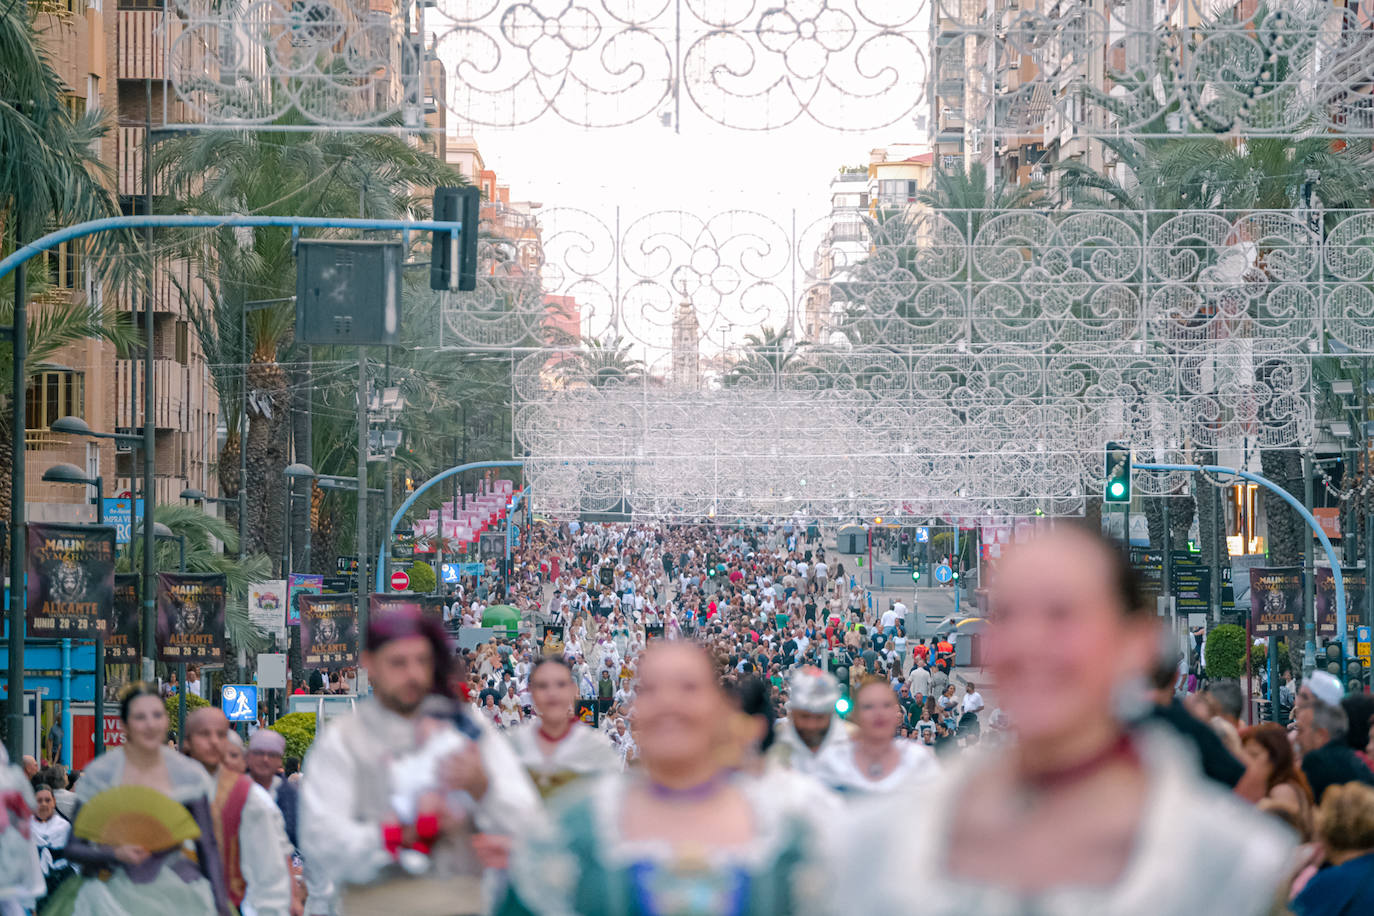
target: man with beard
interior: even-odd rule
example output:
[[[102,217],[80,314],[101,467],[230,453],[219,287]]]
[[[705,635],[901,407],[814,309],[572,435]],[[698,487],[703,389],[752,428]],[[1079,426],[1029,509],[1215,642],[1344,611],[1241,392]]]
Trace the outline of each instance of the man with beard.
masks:
[[[232,769],[227,761],[230,730],[225,714],[216,707],[202,707],[187,717],[185,751],[209,771],[216,784],[211,808],[220,855],[224,862],[229,895],[244,916],[290,916],[292,909],[292,884],[290,872],[290,852],[281,814],[269,795],[245,775],[241,769]]]
[[[835,705],[840,696],[839,684],[834,677],[815,667],[805,667],[794,673],[789,682],[789,715],[778,727],[775,743],[769,753],[781,764],[808,775],[815,775],[816,762],[822,751],[849,741],[848,727],[836,714]]]
[[[404,913],[408,916],[462,916],[484,912],[481,876],[484,865],[503,868],[506,845],[498,833],[512,833],[536,814],[539,799],[527,774],[503,738],[472,714],[449,673],[454,661],[440,623],[411,608],[394,608],[371,617],[363,659],[374,694],[358,702],[356,711],[332,721],[312,745],[303,769],[299,831],[304,859],[319,864],[338,889],[338,914]],[[411,818],[407,816],[418,779],[435,788]],[[392,761],[431,762],[425,773],[413,764],[397,770]]]

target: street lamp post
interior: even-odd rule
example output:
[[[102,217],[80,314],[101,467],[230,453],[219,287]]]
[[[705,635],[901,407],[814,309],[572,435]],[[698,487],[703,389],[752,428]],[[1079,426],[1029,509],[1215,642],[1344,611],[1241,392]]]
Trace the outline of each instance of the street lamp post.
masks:
[[[141,588],[143,638],[141,676],[144,681],[152,682],[154,675],[154,665],[156,653],[155,633],[156,617],[153,577],[155,573],[154,552],[151,535],[145,533],[142,563]],[[108,433],[95,431],[81,418],[69,416],[56,419],[49,427],[53,432],[137,444],[144,448],[146,455],[151,455],[154,446],[152,425],[146,425],[143,434]],[[153,505],[157,497],[150,476],[145,473],[143,531],[155,530],[156,523],[153,518]]]
[[[184,748],[184,727],[186,715],[186,687],[187,667],[185,662],[179,662],[177,670],[178,678],[178,723],[177,736],[179,745]],[[179,572],[186,573],[186,539],[184,535],[175,534],[166,524],[155,522],[152,529],[155,540],[177,540],[179,547]],[[146,551],[149,540],[145,537],[144,542]]]
[[[105,751],[104,736],[105,652],[103,626],[105,622],[101,620],[101,627],[97,628],[94,644],[95,655],[93,680],[94,722],[94,739],[96,757]],[[42,481],[90,486],[95,487],[96,526],[103,524],[103,478],[98,475],[89,477],[77,466],[65,462],[48,468],[42,476]],[[70,721],[64,722],[64,740],[69,742],[71,733]],[[69,646],[70,640],[64,640]]]

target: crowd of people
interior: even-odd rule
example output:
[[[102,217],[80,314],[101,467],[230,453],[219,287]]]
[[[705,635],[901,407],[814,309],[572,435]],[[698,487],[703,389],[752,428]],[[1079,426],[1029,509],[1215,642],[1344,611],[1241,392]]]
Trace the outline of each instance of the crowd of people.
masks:
[[[1294,692],[1293,725],[1242,726],[1238,685],[1221,680],[1187,696],[1133,571],[1121,551],[1099,533],[1064,523],[1006,551],[989,581],[990,616],[979,670],[955,669],[950,641],[909,636],[901,602],[876,602],[851,582],[814,527],[534,525],[516,550],[505,597],[531,625],[467,651],[455,650],[446,621],[400,609],[371,617],[362,660],[372,694],[319,732],[299,774],[287,776],[281,736],[260,729],[244,748],[217,709],[195,711],[178,752],[167,745],[167,712],[155,689],[136,684],[119,706],[128,740],[87,767],[65,802],[41,775],[4,767],[0,876],[15,879],[0,912],[86,913],[403,914],[807,914],[909,912],[944,914],[1350,914],[1374,912],[1374,798],[1369,697],[1345,697],[1339,680],[1316,672]],[[122,803],[157,821],[133,834],[110,831],[108,811]],[[470,626],[485,598],[457,593],[445,617]]]

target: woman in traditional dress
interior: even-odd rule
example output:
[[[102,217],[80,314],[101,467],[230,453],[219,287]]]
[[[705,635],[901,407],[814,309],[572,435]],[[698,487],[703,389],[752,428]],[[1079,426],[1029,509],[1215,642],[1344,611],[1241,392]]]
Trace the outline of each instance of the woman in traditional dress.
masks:
[[[63,853],[82,873],[59,888],[43,911],[44,915],[107,916],[209,916],[233,913],[225,888],[220,855],[215,843],[209,804],[215,786],[205,768],[166,745],[169,722],[164,704],[155,687],[143,683],[131,685],[121,701],[120,714],[127,743],[110,749],[87,766],[77,784],[78,801],[71,840]],[[134,786],[151,789],[186,808],[199,827],[200,836],[162,849],[150,849],[133,841],[107,845],[81,838],[83,808],[107,790]]]
[[[656,641],[647,648],[641,662],[633,723],[643,765],[620,775],[585,781],[559,797],[542,825],[518,840],[510,862],[511,888],[500,912],[504,916],[539,914],[721,916],[826,912],[821,891],[832,874],[821,866],[827,824],[817,822],[808,808],[791,805],[791,796],[770,793],[765,782],[735,770],[731,764],[738,746],[730,728],[732,710],[707,653],[693,643]]]
[[[537,718],[511,731],[509,737],[518,757],[527,769],[539,793],[546,799],[559,789],[583,777],[618,770],[619,763],[604,733],[584,725],[575,713],[574,706],[578,693],[571,668],[562,658],[548,656],[537,662],[529,677],[530,691]]]
[[[853,696],[854,720],[858,728],[850,741],[830,746],[818,756],[815,776],[823,783],[838,792],[863,796],[882,795],[907,790],[936,778],[941,770],[933,752],[921,743],[895,737],[904,717],[897,696],[887,681],[879,677],[864,679]]]
[[[1058,916],[1193,916],[1204,913],[1255,916],[1277,909],[1279,884],[1288,876],[1295,838],[1273,820],[1207,783],[1179,736],[1136,721],[1148,710],[1144,678],[1157,662],[1160,644],[1155,611],[1125,553],[1098,531],[1058,520],[1054,529],[1009,551],[998,562],[990,588],[990,622],[982,645],[997,699],[1016,729],[1015,741],[991,753],[970,751],[926,791],[884,805],[884,811],[857,820],[833,892],[850,913],[897,913],[917,908],[925,916],[1052,913]]]

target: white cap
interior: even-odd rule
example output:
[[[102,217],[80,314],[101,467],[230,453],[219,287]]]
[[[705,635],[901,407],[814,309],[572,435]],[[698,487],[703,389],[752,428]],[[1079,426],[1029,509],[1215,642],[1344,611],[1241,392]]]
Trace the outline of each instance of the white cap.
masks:
[[[1316,699],[1330,706],[1339,706],[1344,696],[1344,690],[1340,681],[1337,677],[1325,671],[1314,671],[1307,681],[1306,685]]]
[[[813,665],[801,669],[792,676],[789,682],[789,708],[816,714],[834,713],[834,705],[841,695],[837,679]]]

